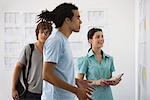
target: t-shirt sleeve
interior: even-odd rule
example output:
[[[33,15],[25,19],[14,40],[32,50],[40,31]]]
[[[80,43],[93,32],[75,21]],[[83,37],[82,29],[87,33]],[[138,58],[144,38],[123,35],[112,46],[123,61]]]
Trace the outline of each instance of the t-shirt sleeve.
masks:
[[[59,39],[50,38],[52,39],[50,40],[48,40],[44,45],[44,50],[43,54],[44,58],[44,62],[49,62],[58,63],[58,62],[60,55],[61,49],[60,51],[61,47],[61,41],[60,43]]]
[[[79,73],[78,71],[78,73],[86,74],[86,73],[88,69],[88,62],[86,58],[87,57],[81,57],[77,59],[77,65]]]
[[[112,56],[110,59],[111,63],[110,61],[111,65],[110,70],[111,73],[115,71],[114,62]]]
[[[21,53],[18,59],[18,62],[25,65],[26,67],[27,63],[27,56],[28,56],[30,51],[29,50],[29,45],[26,45],[21,52]]]

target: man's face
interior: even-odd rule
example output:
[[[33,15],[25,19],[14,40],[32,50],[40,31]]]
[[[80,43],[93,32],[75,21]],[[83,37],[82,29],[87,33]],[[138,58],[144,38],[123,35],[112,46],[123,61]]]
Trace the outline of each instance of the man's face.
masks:
[[[78,10],[73,10],[73,13],[74,15],[71,20],[70,27],[73,32],[79,32],[80,30],[80,25],[82,22],[80,19],[80,15]]]
[[[51,33],[50,32],[48,29],[43,29],[45,30],[40,29],[39,32],[38,37],[38,41],[39,41],[44,43]]]

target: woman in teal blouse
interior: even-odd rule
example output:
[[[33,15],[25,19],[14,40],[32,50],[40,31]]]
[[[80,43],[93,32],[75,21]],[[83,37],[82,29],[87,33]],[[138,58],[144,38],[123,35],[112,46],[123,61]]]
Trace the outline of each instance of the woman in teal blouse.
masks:
[[[114,85],[118,84],[120,80],[116,81],[112,83],[111,84],[106,81],[106,79],[110,79],[112,76],[112,72],[115,71],[114,65],[113,62],[113,58],[110,56],[104,53],[101,48],[103,47],[104,39],[102,29],[97,28],[93,28],[91,29],[90,29],[87,36],[88,38],[88,42],[90,43],[91,47],[88,52],[86,56],[78,58],[77,63],[79,70],[79,72],[77,78],[80,79],[84,79],[84,76],[86,76],[86,79],[92,81],[92,85],[94,86],[95,90],[92,94],[92,100],[113,100],[112,92],[110,86],[110,85]]]

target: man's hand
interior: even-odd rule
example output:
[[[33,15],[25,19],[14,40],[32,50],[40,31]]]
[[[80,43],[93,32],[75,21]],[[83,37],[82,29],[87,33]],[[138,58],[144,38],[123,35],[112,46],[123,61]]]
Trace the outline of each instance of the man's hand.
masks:
[[[77,90],[76,94],[79,100],[92,100],[90,96],[89,94],[88,96],[89,92],[87,89],[82,88],[78,88],[78,92]]]
[[[87,94],[91,95],[91,91],[92,92],[95,90],[94,87],[91,86],[92,81],[88,80],[86,80],[76,79],[76,84],[79,88],[83,88],[87,90],[88,91],[90,92]]]
[[[19,100],[19,98],[18,91],[15,89],[13,89],[12,92],[12,96],[13,100]]]

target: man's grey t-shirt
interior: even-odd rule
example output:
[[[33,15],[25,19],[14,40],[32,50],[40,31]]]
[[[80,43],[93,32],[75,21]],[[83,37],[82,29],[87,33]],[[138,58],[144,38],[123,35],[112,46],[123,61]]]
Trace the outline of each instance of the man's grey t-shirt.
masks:
[[[40,93],[41,95],[42,91],[42,75],[43,59],[43,55],[37,48],[35,44],[34,45],[34,50],[32,54],[31,63],[31,67],[29,71],[28,82],[29,85],[28,90],[29,91],[33,93]],[[26,67],[26,64],[28,68],[29,61],[29,57],[31,53],[31,49],[29,45],[26,45],[24,49],[22,51],[18,60],[18,62],[25,65],[24,67]]]

